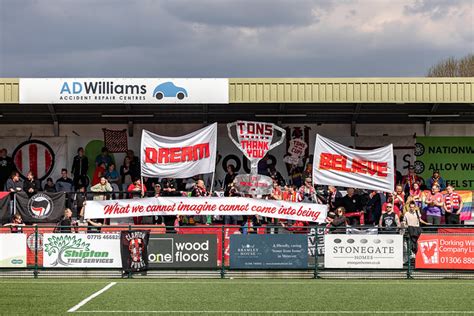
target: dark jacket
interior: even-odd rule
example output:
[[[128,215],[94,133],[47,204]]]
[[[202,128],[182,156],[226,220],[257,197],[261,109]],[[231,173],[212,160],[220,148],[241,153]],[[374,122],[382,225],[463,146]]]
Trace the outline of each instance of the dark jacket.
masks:
[[[37,193],[38,191],[42,191],[41,185],[39,180],[35,179],[31,181],[27,179],[23,183],[23,191],[24,191],[30,196]],[[33,189],[33,192],[29,192],[30,189]]]
[[[71,172],[75,177],[79,176],[83,176],[87,175],[88,169],[88,158],[85,156],[80,157],[79,155],[76,155],[73,160],[73,163]]]

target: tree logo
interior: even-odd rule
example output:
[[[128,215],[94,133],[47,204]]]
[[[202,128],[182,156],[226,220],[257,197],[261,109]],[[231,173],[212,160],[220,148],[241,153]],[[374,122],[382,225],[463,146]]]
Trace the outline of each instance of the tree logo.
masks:
[[[52,266],[57,266],[58,264],[62,266],[68,266],[72,264],[66,261],[63,256],[65,252],[69,250],[86,251],[90,251],[90,243],[86,243],[82,238],[75,235],[67,235],[57,236],[55,235],[47,239],[47,243],[44,244],[44,251],[50,256],[57,253],[57,258],[52,264]]]

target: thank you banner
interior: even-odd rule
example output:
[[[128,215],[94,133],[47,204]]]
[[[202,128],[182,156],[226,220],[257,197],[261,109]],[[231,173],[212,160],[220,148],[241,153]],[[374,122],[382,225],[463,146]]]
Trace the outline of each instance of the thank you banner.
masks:
[[[342,145],[320,135],[317,135],[316,139],[314,156],[313,171],[313,181],[317,184],[321,184],[377,190],[388,192],[394,191],[394,170],[393,149],[392,145],[371,150],[356,150]]]
[[[192,133],[183,136],[175,137],[171,137],[158,135],[145,130],[142,131],[141,148],[141,175],[147,177],[162,177],[185,178],[204,173],[211,173],[215,171],[215,165],[217,150],[217,123],[215,123]]]

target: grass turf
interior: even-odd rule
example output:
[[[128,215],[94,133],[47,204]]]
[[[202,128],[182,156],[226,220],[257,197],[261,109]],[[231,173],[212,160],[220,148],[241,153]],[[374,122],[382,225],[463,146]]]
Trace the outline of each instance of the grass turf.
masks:
[[[387,280],[354,281],[333,280],[157,280],[39,280],[0,280],[0,314],[63,314],[83,300],[113,282],[118,283],[88,302],[77,310],[80,314],[130,314],[140,311],[144,314],[214,314],[253,314],[328,314],[335,315],[342,314],[402,314],[406,311],[412,314],[474,314],[474,305],[472,297],[474,293],[474,282],[455,280],[430,281],[410,280],[395,281]]]

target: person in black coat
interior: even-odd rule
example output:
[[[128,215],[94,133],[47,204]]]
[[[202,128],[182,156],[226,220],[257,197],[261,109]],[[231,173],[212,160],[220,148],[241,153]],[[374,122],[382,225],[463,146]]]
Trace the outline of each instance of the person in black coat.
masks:
[[[79,188],[81,186],[79,185],[87,186],[88,184],[87,174],[89,166],[88,160],[89,159],[85,156],[83,147],[79,147],[77,151],[78,155],[76,155],[73,159],[73,163],[71,172],[73,175],[73,183],[75,188]]]
[[[29,197],[33,196],[35,194],[39,191],[42,191],[41,185],[39,180],[35,179],[35,177],[32,171],[27,172],[27,178],[23,183],[23,191],[27,193]]]

